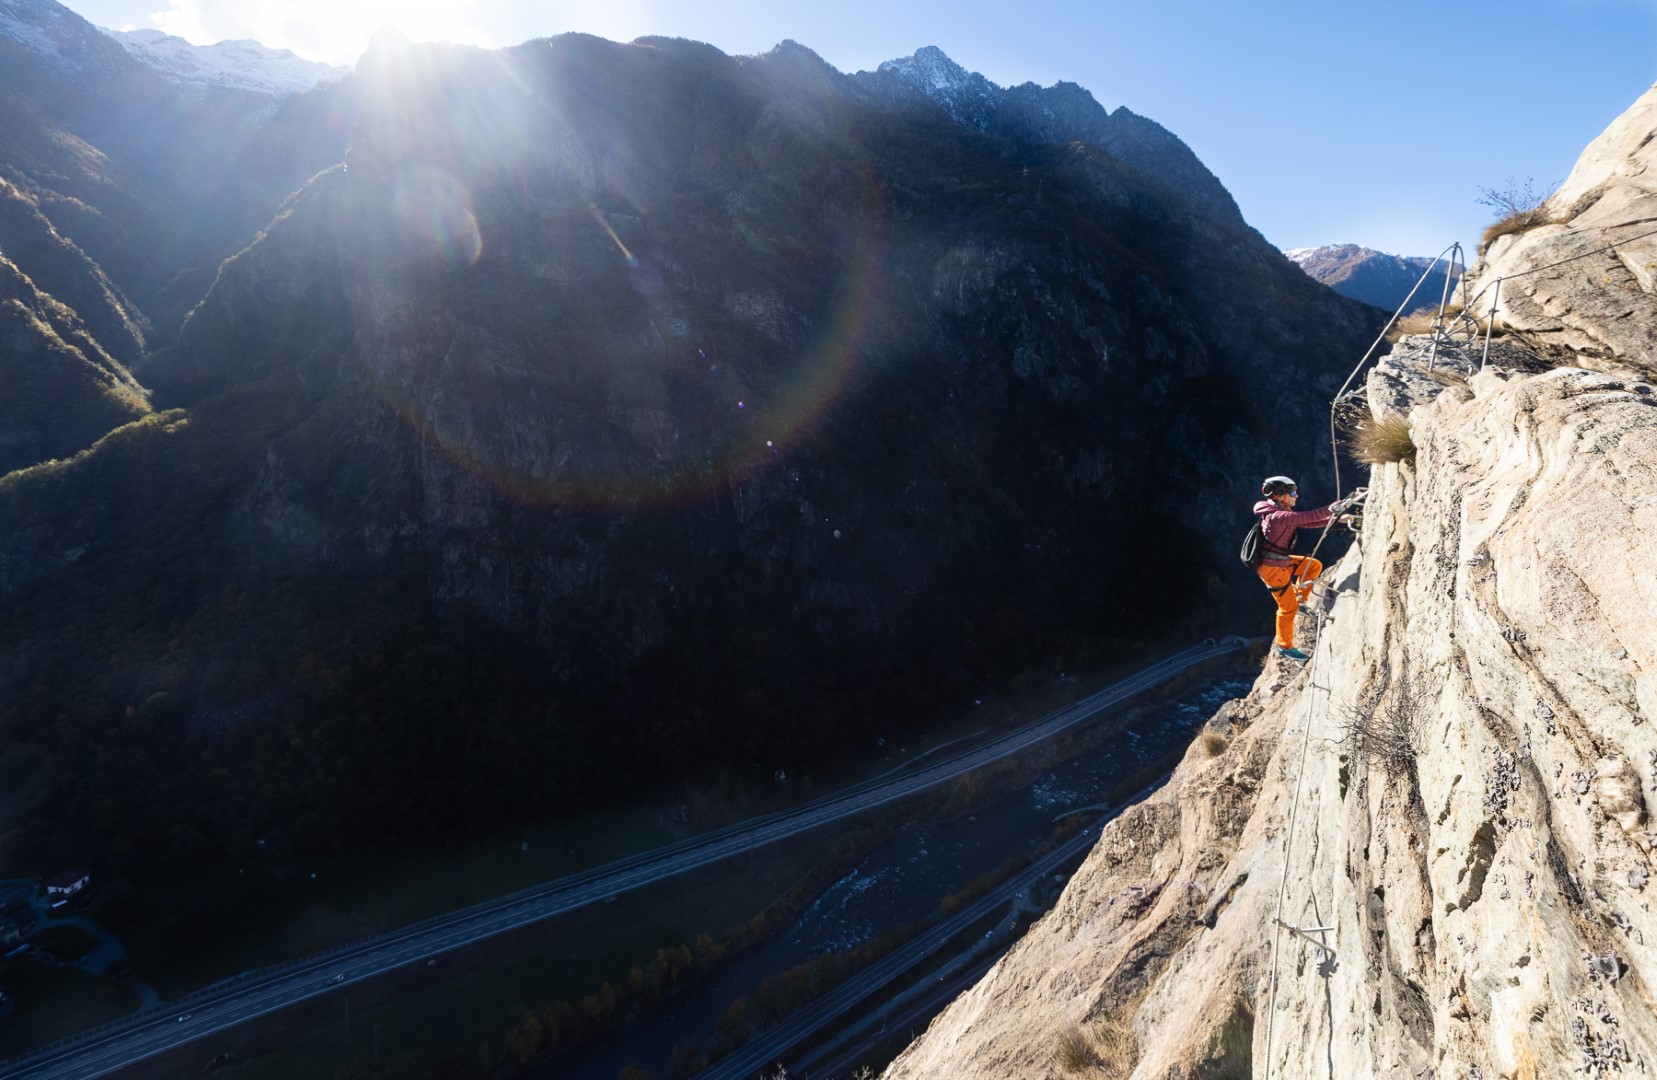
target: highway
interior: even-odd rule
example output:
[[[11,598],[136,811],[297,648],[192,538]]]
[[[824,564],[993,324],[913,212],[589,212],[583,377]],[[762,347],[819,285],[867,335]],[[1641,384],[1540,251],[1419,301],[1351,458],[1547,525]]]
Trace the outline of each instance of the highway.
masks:
[[[288,1007],[501,934],[683,874],[910,797],[1026,749],[1131,698],[1163,684],[1197,664],[1248,648],[1240,638],[1185,649],[1069,706],[975,748],[939,760],[908,774],[865,782],[797,808],[754,819],[418,923],[320,955],[234,977],[181,999],[81,1034],[0,1066],[0,1077],[19,1080],[90,1080]]]

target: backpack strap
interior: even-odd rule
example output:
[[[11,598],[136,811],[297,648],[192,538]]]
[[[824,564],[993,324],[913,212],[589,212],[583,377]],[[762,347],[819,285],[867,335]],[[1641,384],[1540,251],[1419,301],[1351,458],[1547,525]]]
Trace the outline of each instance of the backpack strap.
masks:
[[[1260,519],[1262,543],[1266,554],[1288,557],[1293,555],[1292,547],[1296,530],[1291,530],[1289,548],[1280,548],[1271,543],[1265,523],[1266,516],[1274,512],[1269,510],[1258,515]],[[1294,586],[1302,564],[1294,564],[1289,579],[1282,587],[1267,587],[1269,594],[1278,595]]]

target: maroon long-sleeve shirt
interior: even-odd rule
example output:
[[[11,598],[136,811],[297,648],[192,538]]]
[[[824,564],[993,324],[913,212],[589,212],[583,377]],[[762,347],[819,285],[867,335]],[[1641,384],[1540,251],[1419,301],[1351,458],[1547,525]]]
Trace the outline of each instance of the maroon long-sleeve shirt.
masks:
[[[1298,528],[1322,527],[1332,517],[1332,505],[1317,509],[1304,511],[1290,511],[1282,509],[1270,499],[1262,499],[1254,505],[1255,516],[1262,516],[1262,529],[1266,543],[1266,553],[1261,565],[1274,566],[1292,566],[1287,556],[1292,550]]]

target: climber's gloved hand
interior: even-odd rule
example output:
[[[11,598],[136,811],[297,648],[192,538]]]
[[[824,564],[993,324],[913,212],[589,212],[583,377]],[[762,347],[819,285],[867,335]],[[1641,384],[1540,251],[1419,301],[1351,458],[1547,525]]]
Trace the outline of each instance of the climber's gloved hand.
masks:
[[[1351,509],[1362,504],[1363,500],[1367,495],[1367,489],[1359,488],[1344,498],[1337,501],[1331,505],[1330,509],[1335,516],[1339,516]]]

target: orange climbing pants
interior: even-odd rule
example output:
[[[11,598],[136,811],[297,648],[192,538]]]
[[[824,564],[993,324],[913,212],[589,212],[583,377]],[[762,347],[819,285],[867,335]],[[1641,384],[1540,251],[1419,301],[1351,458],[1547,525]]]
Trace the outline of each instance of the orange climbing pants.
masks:
[[[1299,606],[1308,598],[1314,581],[1320,576],[1323,567],[1320,561],[1308,556],[1291,555],[1286,557],[1292,565],[1284,566],[1261,565],[1256,572],[1272,592],[1278,606],[1275,644],[1284,648],[1294,648],[1294,625]],[[1291,587],[1287,587],[1292,578],[1295,584]]]

